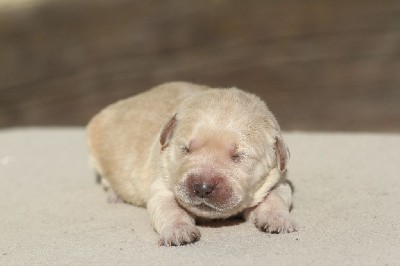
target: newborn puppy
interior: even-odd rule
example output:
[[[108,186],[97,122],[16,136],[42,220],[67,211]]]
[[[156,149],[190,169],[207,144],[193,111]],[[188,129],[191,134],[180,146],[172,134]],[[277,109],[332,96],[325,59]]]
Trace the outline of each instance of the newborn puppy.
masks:
[[[286,166],[290,155],[283,141],[279,125],[265,103],[256,96],[235,88],[225,89],[213,89],[203,86],[181,82],[174,82],[161,85],[151,90],[108,106],[92,119],[87,128],[89,148],[93,165],[102,178],[102,183],[110,187],[123,201],[139,206],[147,206],[152,224],[160,236],[159,245],[180,245],[194,242],[200,238],[200,233],[194,223],[199,219],[222,219],[237,215],[241,215],[262,231],[280,233],[297,231],[297,226],[290,216],[289,211],[292,201],[292,190],[286,179]]]

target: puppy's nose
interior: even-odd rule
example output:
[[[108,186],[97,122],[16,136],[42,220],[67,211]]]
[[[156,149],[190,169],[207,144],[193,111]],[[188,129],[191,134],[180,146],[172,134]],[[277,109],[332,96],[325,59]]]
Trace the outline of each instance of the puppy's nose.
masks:
[[[210,196],[214,188],[214,186],[204,183],[200,183],[202,184],[194,184],[193,187],[195,195],[202,198],[206,198],[206,197]]]

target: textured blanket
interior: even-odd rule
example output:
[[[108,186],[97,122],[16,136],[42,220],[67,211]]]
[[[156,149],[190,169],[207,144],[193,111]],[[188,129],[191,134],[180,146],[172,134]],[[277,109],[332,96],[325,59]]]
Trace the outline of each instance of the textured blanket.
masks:
[[[95,182],[94,174],[88,165],[84,130],[80,128],[26,128],[0,131],[0,265],[30,264],[74,264],[189,265],[282,265],[304,265],[351,264],[392,265],[400,263],[400,134],[305,133],[301,132],[284,133],[286,142],[290,149],[289,176],[296,188],[292,213],[299,224],[299,231],[291,234],[268,234],[260,232],[251,224],[238,220],[217,221],[199,225],[202,236],[200,242],[180,247],[158,247],[157,235],[152,229],[145,209],[121,203],[107,204],[107,195]]]

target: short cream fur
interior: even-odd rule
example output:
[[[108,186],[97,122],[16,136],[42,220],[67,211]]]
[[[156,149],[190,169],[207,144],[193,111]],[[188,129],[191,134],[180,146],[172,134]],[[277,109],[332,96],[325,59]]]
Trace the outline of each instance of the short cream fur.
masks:
[[[159,245],[180,245],[194,242],[200,239],[200,231],[195,227],[196,220],[226,218],[238,215],[255,224],[260,230],[268,232],[291,232],[297,230],[297,226],[290,216],[289,211],[292,201],[292,190],[286,179],[286,168],[290,153],[284,143],[278,123],[263,101],[254,95],[235,88],[223,89],[216,89],[184,82],[173,82],[161,85],[141,94],[120,101],[105,108],[91,120],[87,128],[89,150],[94,168],[102,178],[102,183],[108,186],[124,201],[139,206],[146,206],[153,226],[160,236]]]

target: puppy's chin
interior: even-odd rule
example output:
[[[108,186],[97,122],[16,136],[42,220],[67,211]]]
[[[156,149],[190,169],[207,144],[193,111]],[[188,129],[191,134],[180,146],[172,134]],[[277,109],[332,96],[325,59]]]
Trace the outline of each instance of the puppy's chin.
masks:
[[[244,210],[243,201],[241,198],[234,198],[236,203],[224,208],[216,207],[209,203],[205,201],[187,202],[187,200],[183,200],[176,196],[176,198],[179,204],[190,213],[198,217],[209,219],[224,219],[232,216]]]

